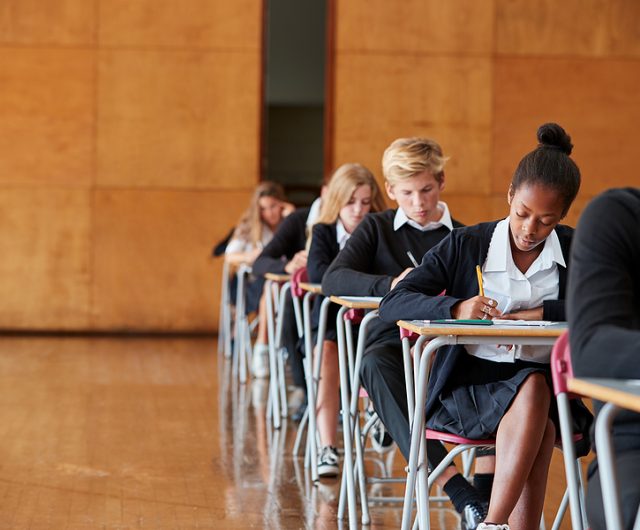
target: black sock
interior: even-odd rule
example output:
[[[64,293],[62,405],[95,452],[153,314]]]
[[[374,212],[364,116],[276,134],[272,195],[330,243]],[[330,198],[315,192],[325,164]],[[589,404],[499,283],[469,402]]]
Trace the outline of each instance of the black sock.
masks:
[[[472,502],[478,502],[479,498],[475,488],[460,474],[456,474],[444,485],[443,489],[449,497],[458,513],[462,513],[464,506]]]
[[[478,493],[485,502],[489,501],[494,478],[494,473],[476,473],[473,478],[473,485]]]

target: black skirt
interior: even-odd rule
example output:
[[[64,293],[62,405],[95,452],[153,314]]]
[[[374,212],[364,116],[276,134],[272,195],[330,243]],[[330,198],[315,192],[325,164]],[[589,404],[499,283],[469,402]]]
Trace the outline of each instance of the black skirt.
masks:
[[[429,428],[473,439],[495,438],[501,420],[508,410],[520,387],[529,375],[541,372],[549,386],[552,402],[549,415],[559,432],[557,407],[553,391],[550,366],[546,364],[517,360],[512,363],[499,363],[483,359],[470,355],[465,355],[463,362],[459,363],[439,397],[434,413],[426,420]],[[588,453],[588,431],[592,421],[592,415],[580,400],[572,400],[571,410],[574,421],[574,432],[582,433],[587,448],[577,447],[579,453]]]

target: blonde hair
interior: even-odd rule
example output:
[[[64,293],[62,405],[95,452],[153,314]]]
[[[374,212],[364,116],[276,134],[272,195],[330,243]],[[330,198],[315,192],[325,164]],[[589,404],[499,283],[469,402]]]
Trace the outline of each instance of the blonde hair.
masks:
[[[332,224],[338,220],[340,211],[348,203],[356,189],[364,184],[371,188],[371,207],[370,212],[378,212],[386,209],[386,204],[375,178],[369,169],[357,163],[346,163],[341,166],[333,173],[328,184],[318,217],[314,224],[321,223]],[[307,251],[310,246],[312,233],[311,229],[307,242]]]
[[[259,201],[263,197],[272,197],[283,202],[286,200],[283,188],[280,184],[270,181],[262,181],[256,188],[251,199],[250,205],[241,217],[234,232],[233,238],[242,240],[251,243],[255,248],[261,241],[262,237],[263,223],[261,219]]]
[[[439,144],[433,140],[426,138],[412,137],[398,139],[391,143],[383,154],[382,163],[383,174],[387,182],[392,185],[402,180],[413,177],[425,171],[430,172],[438,182],[442,182],[444,175],[444,167],[448,158],[444,157],[442,150]]]

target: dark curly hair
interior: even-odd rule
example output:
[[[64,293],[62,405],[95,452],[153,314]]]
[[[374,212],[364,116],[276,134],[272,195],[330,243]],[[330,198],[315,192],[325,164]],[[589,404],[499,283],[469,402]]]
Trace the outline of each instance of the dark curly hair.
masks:
[[[573,145],[570,137],[561,126],[555,123],[547,123],[540,126],[537,131],[538,147],[523,157],[519,163],[513,176],[510,189],[511,197],[523,185],[538,184],[558,191],[564,200],[563,217],[567,213],[580,188],[581,177],[579,168],[569,156],[572,151]]]

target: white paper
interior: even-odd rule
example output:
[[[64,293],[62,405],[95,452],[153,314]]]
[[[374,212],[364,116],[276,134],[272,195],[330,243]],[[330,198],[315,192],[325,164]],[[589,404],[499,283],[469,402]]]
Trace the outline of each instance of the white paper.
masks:
[[[549,326],[558,324],[558,322],[539,320],[519,320],[497,319],[493,319],[494,325],[519,326]]]

